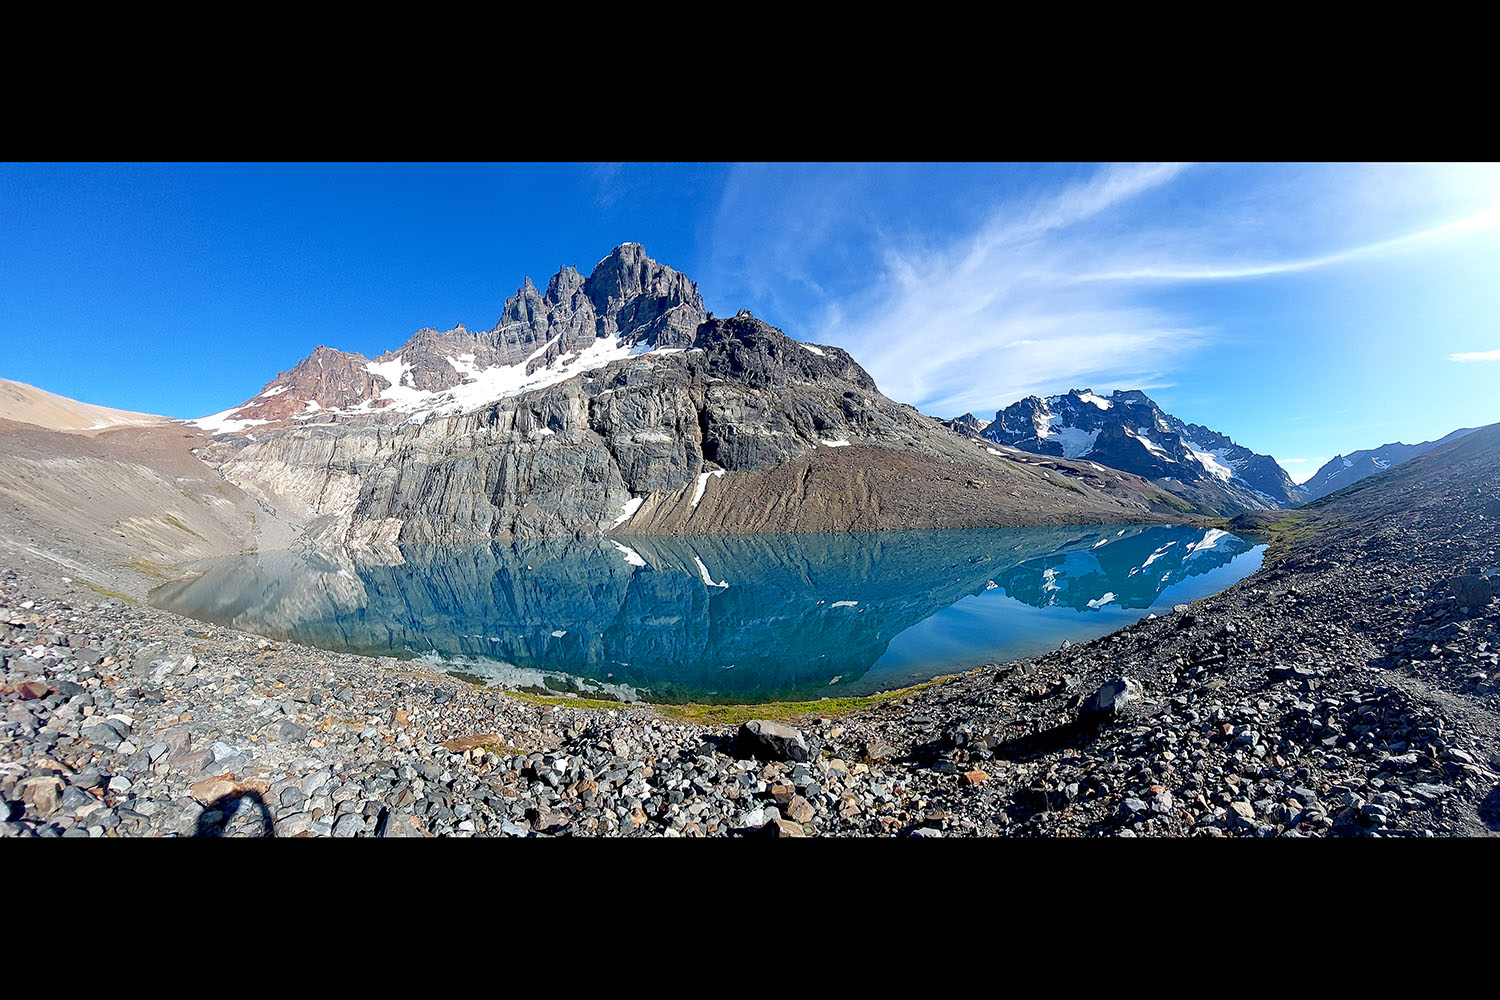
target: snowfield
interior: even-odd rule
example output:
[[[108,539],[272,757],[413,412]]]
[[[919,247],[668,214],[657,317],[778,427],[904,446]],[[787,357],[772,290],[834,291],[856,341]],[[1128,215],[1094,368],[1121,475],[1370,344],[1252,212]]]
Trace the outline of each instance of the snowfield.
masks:
[[[548,387],[620,360],[644,355],[680,353],[683,348],[656,348],[648,342],[630,346],[618,338],[599,338],[583,351],[564,354],[529,373],[526,369],[558,342],[555,336],[519,363],[480,368],[471,352],[443,359],[465,379],[460,385],[438,391],[417,389],[410,384],[411,364],[399,354],[387,361],[369,361],[363,368],[370,376],[390,383],[377,394],[353,407],[325,410],[309,399],[304,416],[320,411],[337,415],[383,412],[411,413],[418,422],[428,417],[466,413],[517,394]],[[217,433],[236,431],[270,421],[235,418],[249,403],[215,414],[186,422]],[[258,395],[256,399],[269,399],[288,391],[286,386],[274,386]]]

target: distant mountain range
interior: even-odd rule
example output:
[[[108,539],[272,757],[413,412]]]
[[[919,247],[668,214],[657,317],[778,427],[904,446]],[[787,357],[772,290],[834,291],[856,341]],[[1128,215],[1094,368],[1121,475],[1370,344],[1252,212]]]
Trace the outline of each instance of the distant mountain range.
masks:
[[[1336,456],[1321,467],[1316,474],[1301,485],[1305,498],[1304,502],[1310,502],[1420,455],[1433,448],[1472,433],[1475,428],[1462,428],[1436,440],[1410,445],[1399,442],[1386,444],[1374,449],[1356,451],[1346,455]]]
[[[1213,429],[1185,422],[1166,412],[1140,390],[1117,390],[1107,397],[1076,388],[1065,394],[1046,397],[1029,396],[997,412],[993,421],[984,422],[970,413],[944,423],[959,434],[1024,452],[1093,462],[1149,479],[1199,512],[1224,515],[1294,506],[1304,501],[1304,494],[1271,456],[1256,453]]]
[[[1116,391],[1104,397],[1086,389],[1045,397],[1029,396],[997,412],[993,421],[967,413],[942,423],[955,433],[980,443],[999,445],[1003,449],[1090,463],[1134,474],[1171,493],[1201,513],[1232,515],[1247,511],[1296,507],[1320,498],[1473,432],[1472,428],[1459,429],[1439,439],[1411,445],[1398,442],[1334,457],[1304,483],[1298,486],[1271,456],[1257,453],[1202,425],[1187,423],[1166,412],[1140,390]]]

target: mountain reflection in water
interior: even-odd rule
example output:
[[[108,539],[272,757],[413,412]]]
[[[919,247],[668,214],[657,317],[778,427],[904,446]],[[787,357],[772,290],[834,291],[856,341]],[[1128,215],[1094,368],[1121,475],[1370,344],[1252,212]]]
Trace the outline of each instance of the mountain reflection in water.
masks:
[[[1262,548],[1222,531],[1184,526],[1110,526],[843,534],[553,539],[459,550],[266,552],[199,564],[201,576],[164,585],[151,594],[152,604],[190,617],[322,648],[374,655],[430,656],[457,670],[507,684],[656,701],[751,701],[861,694],[991,662],[1023,656],[1118,629],[1155,609],[1214,593],[1259,568]]]

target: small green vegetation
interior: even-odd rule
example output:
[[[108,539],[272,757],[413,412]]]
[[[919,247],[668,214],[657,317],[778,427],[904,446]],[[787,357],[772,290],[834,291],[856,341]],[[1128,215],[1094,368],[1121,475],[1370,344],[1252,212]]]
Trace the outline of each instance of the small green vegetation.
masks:
[[[883,702],[901,698],[939,683],[955,675],[947,675],[904,688],[863,697],[839,697],[814,700],[739,704],[686,704],[644,703],[648,707],[665,718],[703,725],[736,725],[752,719],[793,720],[809,717],[835,717],[845,715]],[[533,704],[597,710],[628,708],[627,703],[596,698],[560,697],[531,689],[502,689],[505,695]],[[483,686],[479,679],[457,673],[450,673],[455,677]]]
[[[115,598],[131,604],[138,603],[135,599],[125,594],[107,589],[86,581],[80,581],[91,590],[107,598]]]
[[[137,557],[119,565],[123,568],[131,570],[145,576],[164,581],[175,579],[180,575],[173,567],[141,557]]]
[[[1197,508],[1177,497],[1163,491],[1154,491],[1154,499],[1169,506],[1182,513],[1189,514],[1199,513]]]
[[[956,675],[948,675],[900,689],[863,697],[839,697],[815,700],[732,705],[707,705],[692,703],[681,705],[660,704],[652,706],[660,715],[682,721],[700,724],[736,725],[752,719],[781,720],[797,719],[810,716],[833,717],[844,715],[887,701],[897,699],[935,685]]]
[[[479,676],[455,670],[446,671],[447,675],[461,681],[467,683],[476,688],[483,688],[487,686],[485,679]]]
[[[1317,534],[1321,526],[1318,519],[1307,513],[1288,512],[1262,526],[1257,525],[1257,531],[1270,536],[1265,559],[1265,566],[1274,566],[1286,558],[1294,547]]]
[[[533,690],[519,690],[503,689],[506,695],[537,705],[560,706],[601,710],[626,707],[626,703],[617,700],[577,697],[562,697],[537,693]]]
[[[526,756],[526,752],[503,742],[478,745],[475,749],[485,753],[492,753],[500,757]]]
[[[203,540],[201,535],[184,524],[180,520],[170,515],[163,515],[163,520],[170,525],[188,534]]]

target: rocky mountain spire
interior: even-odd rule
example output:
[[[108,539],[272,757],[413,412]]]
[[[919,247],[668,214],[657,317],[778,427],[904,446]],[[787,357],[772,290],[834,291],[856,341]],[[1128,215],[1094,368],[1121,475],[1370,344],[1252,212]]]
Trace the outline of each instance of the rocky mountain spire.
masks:
[[[696,284],[681,273],[650,258],[639,243],[625,243],[601,260],[586,279],[574,266],[560,268],[541,293],[528,276],[503,306],[499,320],[488,330],[471,332],[461,324],[443,332],[428,327],[416,332],[402,347],[373,358],[322,348],[266,385],[256,397],[211,419],[216,430],[228,430],[310,416],[326,410],[383,409],[402,393],[443,393],[501,369],[517,368],[512,382],[548,366],[566,366],[583,357],[624,350],[690,346],[707,314]]]

